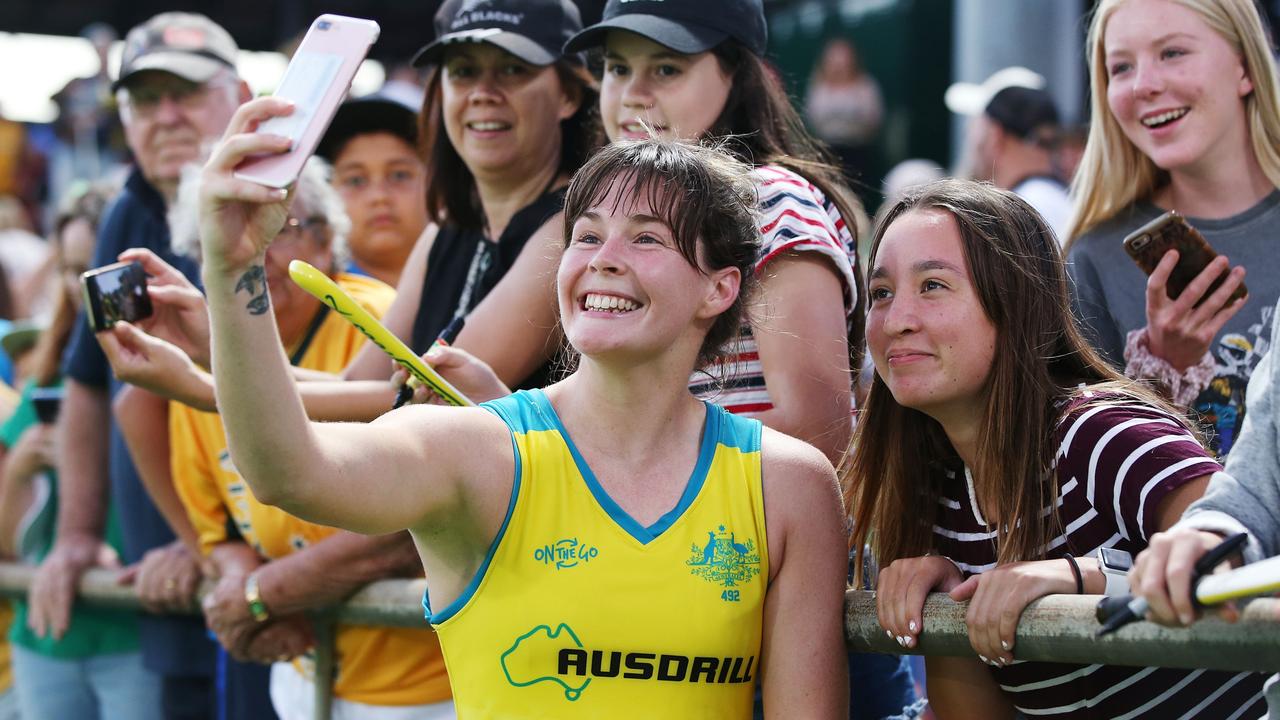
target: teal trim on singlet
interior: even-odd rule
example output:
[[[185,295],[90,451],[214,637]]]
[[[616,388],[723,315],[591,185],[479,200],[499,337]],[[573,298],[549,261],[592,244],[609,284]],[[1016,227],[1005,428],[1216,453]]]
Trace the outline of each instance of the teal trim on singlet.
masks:
[[[514,464],[513,484],[506,513],[499,530],[492,542],[481,565],[460,596],[436,614],[432,612],[430,603],[429,590],[425,589],[422,602],[425,618],[432,624],[443,623],[458,612],[470,599],[475,593],[481,581],[484,577],[503,538],[514,513],[522,479],[522,462],[515,438],[516,432],[526,432],[516,428],[527,427],[522,411],[524,406],[513,395],[502,399],[481,404],[480,406],[498,416],[511,429]]]
[[[736,415],[717,405],[715,408],[721,416],[720,434],[718,440],[719,444],[737,449],[746,453],[760,452],[761,446],[762,424],[758,421],[748,417]]]
[[[642,526],[620,507],[603,488],[567,432],[546,395],[540,390],[528,391],[528,399],[537,404],[542,416],[554,423],[554,429],[560,434],[589,490],[603,510],[613,519],[615,523],[642,544],[647,544],[657,538],[681,516],[697,496],[703,486],[717,447],[722,424],[721,420],[725,413],[714,405],[704,403],[706,415],[698,459],[682,495],[676,505],[648,527]]]

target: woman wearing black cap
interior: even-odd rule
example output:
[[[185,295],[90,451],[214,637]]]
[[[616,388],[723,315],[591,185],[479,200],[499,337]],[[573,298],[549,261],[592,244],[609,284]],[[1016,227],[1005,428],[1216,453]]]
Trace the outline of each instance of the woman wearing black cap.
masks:
[[[563,197],[569,178],[597,144],[589,119],[595,98],[594,85],[578,55],[561,53],[564,42],[582,27],[578,11],[570,0],[499,0],[483,3],[448,0],[435,16],[437,39],[419,51],[414,64],[432,64],[420,120],[420,136],[428,169],[427,210],[434,223],[407,264],[399,291],[400,300],[387,316],[392,330],[411,335],[411,346],[423,352],[456,316],[468,319],[455,344],[486,360],[509,385],[544,385],[547,361],[559,346],[553,289],[548,281],[557,264]],[[392,368],[387,357],[371,345],[348,375],[385,378]]]
[[[610,1],[604,11],[604,19],[575,36],[565,48],[571,51],[603,45],[605,65],[601,91],[601,120],[610,141],[647,137],[652,132],[663,138],[696,139],[732,138],[727,148],[755,166],[760,195],[762,249],[756,272],[763,278],[763,309],[744,330],[735,362],[724,366],[723,390],[704,376],[694,389],[732,411],[752,414],[771,426],[812,443],[838,462],[852,433],[850,355],[861,348],[859,298],[853,230],[856,202],[802,125],[779,82],[763,62],[767,34],[760,0],[724,0],[706,3],[669,3],[650,0]]]
[[[567,43],[566,51],[603,47],[605,64],[601,90],[601,120],[610,141],[658,135],[665,138],[704,139],[730,138],[727,148],[754,166],[759,193],[761,247],[756,266],[761,299],[750,327],[743,327],[731,360],[712,376],[694,376],[690,389],[734,412],[757,417],[769,426],[812,443],[838,464],[851,438],[853,401],[850,368],[858,366],[864,339],[854,226],[860,210],[838,172],[803,126],[778,79],[764,61],[767,34],[761,0],[718,0],[714,2],[663,2],[659,0],[609,0],[600,23],[586,28]],[[853,656],[855,718],[910,713],[915,699],[908,672],[894,658]]]

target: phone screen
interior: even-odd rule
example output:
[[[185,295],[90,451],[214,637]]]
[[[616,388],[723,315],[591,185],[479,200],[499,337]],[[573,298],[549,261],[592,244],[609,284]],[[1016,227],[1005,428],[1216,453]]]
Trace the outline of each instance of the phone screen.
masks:
[[[292,59],[278,89],[273,95],[293,101],[295,108],[290,116],[270,118],[259,126],[258,132],[285,136],[295,143],[300,140],[312,117],[320,106],[326,92],[334,82],[344,59],[340,54],[308,51],[300,51]]]
[[[113,264],[84,273],[81,278],[85,296],[87,314],[92,329],[96,332],[108,329],[118,321],[134,322],[150,316],[153,310],[146,284],[146,273],[139,262]]]

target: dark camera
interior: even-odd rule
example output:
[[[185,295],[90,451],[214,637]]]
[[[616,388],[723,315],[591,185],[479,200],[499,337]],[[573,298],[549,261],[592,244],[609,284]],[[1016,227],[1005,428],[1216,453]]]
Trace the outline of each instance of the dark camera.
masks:
[[[329,30],[331,27],[331,22],[324,20],[322,20],[318,22],[317,21],[316,26],[318,30]]]
[[[153,310],[146,283],[146,274],[140,262],[111,264],[82,274],[81,278],[86,310],[92,330],[98,332],[109,329],[118,321],[135,322],[150,316]]]
[[[32,391],[31,396],[32,402],[39,422],[49,424],[56,421],[63,396],[63,389],[59,386],[49,388],[37,388]]]

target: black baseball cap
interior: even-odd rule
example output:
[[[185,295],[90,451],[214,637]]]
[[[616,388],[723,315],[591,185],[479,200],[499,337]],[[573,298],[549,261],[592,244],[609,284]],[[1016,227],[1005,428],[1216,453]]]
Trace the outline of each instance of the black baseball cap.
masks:
[[[333,119],[318,145],[315,154],[332,163],[350,140],[357,136],[385,132],[401,138],[411,146],[416,147],[418,107],[413,107],[403,99],[391,94],[376,94],[348,100],[338,107]],[[421,97],[417,104],[421,107]]]
[[[729,38],[737,40],[758,56],[766,54],[767,32],[762,0],[608,0],[600,22],[581,31],[565,44],[565,51],[579,51],[602,45],[609,30],[630,31],[678,52],[692,54],[710,50]]]
[[[573,62],[582,63],[582,57],[564,54],[562,50],[566,41],[583,28],[578,7],[570,0],[445,0],[433,19],[437,38],[419,50],[411,62],[415,67],[438,61],[448,44],[481,42],[491,44],[531,64],[541,66],[549,65],[562,57]]]
[[[1056,130],[1060,123],[1060,118],[1052,97],[1045,90],[1027,87],[1012,86],[1002,89],[993,96],[984,110],[985,114],[1008,131],[1020,138],[1029,141],[1038,141],[1044,129]]]
[[[195,83],[204,83],[213,78],[220,69],[228,68],[234,71],[238,49],[237,44],[226,30],[204,15],[184,12],[166,12],[157,15],[131,30],[125,38],[118,77],[111,86],[113,91],[118,89],[137,73],[145,71],[164,71]]]

